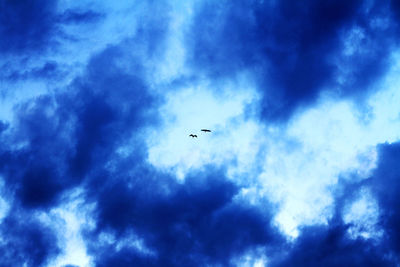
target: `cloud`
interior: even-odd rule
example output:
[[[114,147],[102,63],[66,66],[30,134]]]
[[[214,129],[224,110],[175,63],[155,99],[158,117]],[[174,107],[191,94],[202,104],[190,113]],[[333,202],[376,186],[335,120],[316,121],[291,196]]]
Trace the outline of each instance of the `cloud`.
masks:
[[[400,156],[400,147],[398,142],[393,144],[384,144],[379,147],[379,164],[373,175],[368,182],[369,185],[379,204],[380,211],[379,226],[383,228],[385,232],[385,239],[396,255],[400,252],[399,242],[400,238],[398,226],[399,215],[400,213],[398,207],[398,199],[396,196],[396,191],[399,181],[399,171],[396,163]]]
[[[57,244],[60,248],[60,252],[56,257],[52,258],[48,264],[48,266],[63,266],[67,265],[76,266],[92,266],[92,258],[88,255],[85,242],[81,233],[83,227],[91,223],[91,219],[89,215],[93,208],[87,205],[84,198],[82,196],[82,189],[78,187],[74,190],[70,190],[61,205],[54,207],[47,211],[38,214],[42,218],[42,222],[53,227],[53,230],[57,236]]]
[[[2,10],[0,17],[0,54],[10,54],[28,53],[32,52],[41,54],[58,45],[57,37],[61,37],[63,32],[62,28],[63,24],[76,23],[90,23],[101,18],[101,14],[97,12],[90,10],[81,11],[76,9],[69,9],[64,11],[60,14],[58,7],[60,1],[55,0],[47,1],[6,1],[1,2]]]
[[[2,11],[0,17],[0,50],[2,53],[9,52],[14,53],[14,52],[30,50],[40,50],[45,48],[49,44],[51,35],[53,34],[56,29],[54,24],[56,7],[56,1],[30,1],[26,2],[18,1],[1,1]]]
[[[103,14],[89,10],[82,11],[80,10],[68,9],[60,16],[59,20],[63,23],[82,23],[82,22],[86,23],[90,22],[94,22],[101,18]]]
[[[381,238],[382,232],[377,225],[379,217],[379,208],[374,198],[369,191],[365,190],[360,190],[360,196],[357,200],[350,204],[348,204],[347,211],[343,215],[343,219],[346,224],[350,225],[348,231],[350,235],[355,237],[374,238]]]
[[[259,211],[258,208],[232,199],[238,189],[233,183],[226,180],[223,172],[211,168],[203,172],[190,174],[188,178],[182,183],[178,183],[173,177],[163,176],[144,170],[133,174],[125,180],[105,179],[103,185],[99,190],[91,186],[89,190],[97,199],[98,210],[96,228],[90,236],[89,247],[97,253],[96,257],[99,266],[110,264],[132,264],[136,262],[142,264],[170,266],[200,264],[227,264],[232,257],[246,252],[258,246],[269,247],[276,243],[280,238],[270,223],[268,215]],[[97,239],[102,232],[108,233],[117,240],[124,238],[130,229],[144,242],[140,247],[124,247],[118,248],[115,243],[103,244]]]
[[[0,121],[0,133],[4,131],[8,128],[8,124],[2,121]]]
[[[253,158],[259,150],[257,140],[257,134],[261,134],[259,127],[256,122],[246,119],[246,110],[258,96],[254,89],[250,87],[245,77],[238,81],[224,84],[224,87],[220,87],[218,92],[214,92],[215,84],[204,82],[190,87],[172,91],[165,95],[166,101],[159,109],[162,121],[161,128],[158,124],[155,129],[151,129],[147,142],[149,149],[148,159],[150,163],[159,168],[175,173],[180,179],[184,179],[185,175],[192,168],[196,169],[208,164],[227,164],[236,165],[236,170],[231,172],[242,173],[248,171],[255,164]],[[205,134],[200,132],[201,127],[211,129],[212,133]],[[193,140],[187,137],[192,133],[197,134],[198,138]]]
[[[340,225],[316,226],[308,227],[303,229],[302,233],[290,248],[288,254],[281,260],[275,262],[270,266],[298,266],[302,265],[313,266],[335,266],[339,265],[354,266],[366,265],[371,266],[393,266],[394,262],[390,259],[386,257],[382,248],[362,239],[351,239],[346,235],[347,225],[338,224]]]
[[[302,224],[327,223],[333,212],[333,189],[340,184],[339,177],[357,181],[368,178],[377,166],[377,154],[376,145],[386,142],[395,142],[400,139],[398,115],[400,111],[395,104],[398,100],[397,85],[398,68],[396,62],[397,55],[394,55],[392,68],[376,87],[377,92],[364,101],[369,104],[361,108],[358,104],[345,100],[339,101],[321,97],[318,104],[302,112],[297,113],[287,124],[285,128],[273,127],[269,129],[263,166],[263,171],[259,177],[261,184],[270,200],[280,204],[280,211],[277,215],[276,220],[286,233],[296,236],[296,227]],[[356,178],[350,173],[357,173]]]
[[[276,121],[288,119],[297,109],[315,102],[321,91],[326,90],[341,97],[362,95],[370,90],[370,86],[390,66],[388,61],[393,43],[397,37],[397,21],[393,19],[393,15],[385,2],[378,1],[367,4],[360,1],[330,1],[326,2],[310,1],[294,4],[290,1],[243,1],[233,4],[227,1],[216,3],[206,2],[199,5],[186,39],[189,47],[188,63],[198,70],[218,79],[233,75],[244,70],[250,70],[259,82],[259,90],[264,93],[261,105],[263,119]],[[380,20],[390,20],[383,26]],[[343,42],[347,42],[351,48],[343,46]]]
[[[2,143],[0,150],[0,167],[7,204],[18,211],[15,216],[34,216],[38,212],[48,213],[58,206],[66,206],[69,200],[66,196],[93,175],[110,168],[121,168],[117,165],[124,164],[115,151],[129,143],[136,153],[129,159],[141,159],[145,153],[141,140],[144,133],[140,131],[140,127],[158,122],[152,107],[157,101],[157,97],[150,94],[139,59],[135,62],[133,57],[120,47],[114,46],[106,49],[92,58],[83,74],[75,79],[65,91],[39,96],[14,106],[15,118],[9,126],[5,122],[1,133]],[[58,248],[58,241],[51,239],[56,233],[48,229],[49,234],[44,234],[40,223],[27,221],[25,226],[21,226],[28,236],[32,233],[38,246],[36,250],[23,247],[23,233],[8,236],[3,251],[9,244],[22,243],[13,246],[0,262],[10,266],[15,255],[15,264],[26,262],[30,266],[45,265],[49,262],[63,262],[54,258],[61,252],[64,256],[64,247]],[[3,233],[13,226],[6,223],[13,217],[10,212],[2,219]],[[127,41],[126,45],[132,44],[132,41]],[[66,220],[60,215],[60,220]],[[151,33],[147,37],[152,38]]]
[[[287,252],[273,259],[270,266],[296,266],[300,265],[315,266],[335,266],[342,264],[349,266],[367,265],[376,266],[395,266],[398,259],[398,239],[397,230],[398,203],[395,192],[398,174],[395,164],[399,155],[399,143],[385,144],[379,146],[379,159],[376,168],[367,179],[342,181],[339,189],[335,194],[335,212],[325,225],[315,225],[302,227],[299,235],[290,245]]]
[[[57,245],[57,238],[51,228],[43,226],[40,222],[22,213],[17,216],[10,215],[2,221],[0,228],[1,237],[0,246],[0,253],[1,251],[0,261],[1,265],[6,266],[14,265],[43,266],[48,263],[50,259],[54,257],[59,253],[60,249]]]
[[[10,144],[21,144],[21,148],[4,150],[1,157],[5,179],[14,190],[24,205],[30,206],[53,205],[60,193],[65,189],[80,183],[88,171],[98,164],[106,164],[110,155],[121,141],[131,137],[138,126],[151,122],[151,108],[154,98],[145,92],[146,84],[140,79],[139,73],[133,75],[125,73],[117,64],[120,56],[118,48],[109,48],[92,60],[87,69],[87,75],[75,81],[71,92],[58,95],[54,98],[47,96],[40,97],[35,100],[21,105],[18,112],[18,119],[9,140]]]
[[[301,5],[286,1],[208,2],[166,3],[160,2],[102,3],[59,1],[25,5],[4,1],[5,13],[0,15],[0,22],[15,19],[12,25],[0,25],[0,54],[5,55],[0,63],[1,73],[0,152],[0,265],[55,266],[109,266],[130,265],[149,266],[234,265],[248,266],[395,265],[398,252],[396,184],[399,131],[399,69],[396,43],[398,30],[398,11],[395,3],[349,1],[305,2]],[[210,128],[212,133],[200,133],[200,128]],[[189,139],[189,133],[198,133],[198,139]],[[7,36],[12,46],[5,48]]]

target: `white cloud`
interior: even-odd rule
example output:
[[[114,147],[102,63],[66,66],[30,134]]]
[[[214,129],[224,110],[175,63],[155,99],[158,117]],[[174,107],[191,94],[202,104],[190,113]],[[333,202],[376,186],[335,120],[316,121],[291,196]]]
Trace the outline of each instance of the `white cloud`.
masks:
[[[61,254],[57,258],[50,262],[48,266],[54,266],[61,267],[69,264],[84,267],[88,267],[93,266],[92,258],[87,253],[86,245],[81,232],[83,228],[91,225],[90,218],[91,208],[84,204],[84,200],[79,196],[81,192],[79,189],[71,193],[71,198],[61,206],[53,209],[47,213],[41,213],[39,216],[42,222],[52,227],[55,227],[54,231],[56,232],[61,250]]]
[[[247,252],[240,256],[235,257],[231,260],[231,264],[235,266],[246,267],[262,267],[267,266],[268,260],[266,256],[266,252],[264,248],[262,247],[258,247],[256,248],[251,250]]]
[[[149,152],[149,162],[155,166],[167,170],[171,170],[182,179],[191,168],[200,168],[207,164],[224,164],[230,161],[236,161],[236,171],[244,171],[243,167],[248,166],[254,159],[259,147],[259,127],[256,122],[244,120],[244,110],[258,95],[250,88],[244,88],[239,84],[229,84],[217,93],[210,89],[211,84],[204,83],[197,86],[170,92],[166,97],[167,101],[160,109],[163,119],[162,129],[154,129],[148,140]],[[212,133],[204,133],[199,130],[203,128],[211,129]],[[199,138],[190,138],[188,134],[196,134]]]
[[[131,230],[122,237],[116,237],[114,234],[102,232],[98,237],[98,242],[100,246],[110,246],[118,252],[122,249],[126,249],[126,248],[135,250],[141,254],[150,257],[155,257],[158,255],[153,251],[146,246],[144,240],[136,235]]]
[[[350,224],[350,228],[348,230],[349,235],[353,238],[363,237],[366,238],[378,238],[382,236],[383,232],[379,229],[377,225],[379,218],[379,208],[377,203],[370,192],[366,188],[359,193],[358,198],[353,202],[348,205],[345,208],[343,219],[346,224]]]
[[[177,1],[170,6],[169,18],[170,20],[168,33],[165,40],[166,44],[165,54],[163,58],[157,58],[155,63],[155,71],[151,80],[156,83],[169,82],[184,75],[188,75],[189,69],[185,67],[186,54],[184,33],[188,31],[189,23],[192,17],[193,1]]]

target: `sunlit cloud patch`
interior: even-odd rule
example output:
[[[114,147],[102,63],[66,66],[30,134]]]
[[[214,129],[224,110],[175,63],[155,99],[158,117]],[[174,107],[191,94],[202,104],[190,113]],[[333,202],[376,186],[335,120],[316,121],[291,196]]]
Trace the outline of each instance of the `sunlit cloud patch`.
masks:
[[[200,168],[209,164],[228,164],[232,161],[237,161],[237,168],[250,168],[258,151],[261,137],[260,128],[254,120],[246,120],[245,111],[257,98],[257,94],[250,88],[241,88],[242,84],[232,84],[226,88],[221,88],[217,94],[210,88],[214,85],[205,83],[191,88],[184,88],[178,91],[173,91],[167,95],[166,103],[160,107],[159,111],[163,119],[162,127],[154,130],[148,140],[149,148],[149,162],[158,167],[174,170],[179,178],[183,179],[185,174],[192,169]],[[201,132],[202,128],[211,129],[211,133]],[[189,134],[196,134],[198,138],[189,138]]]

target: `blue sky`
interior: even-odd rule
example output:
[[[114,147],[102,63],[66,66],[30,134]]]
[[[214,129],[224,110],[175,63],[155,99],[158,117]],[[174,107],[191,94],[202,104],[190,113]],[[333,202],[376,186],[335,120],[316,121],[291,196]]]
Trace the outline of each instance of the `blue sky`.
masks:
[[[329,1],[199,1],[70,1],[64,0],[0,1],[0,266],[340,266],[397,266],[400,261],[400,205],[397,194],[400,183],[400,5],[399,1]],[[212,129],[211,133],[200,132],[202,128]]]

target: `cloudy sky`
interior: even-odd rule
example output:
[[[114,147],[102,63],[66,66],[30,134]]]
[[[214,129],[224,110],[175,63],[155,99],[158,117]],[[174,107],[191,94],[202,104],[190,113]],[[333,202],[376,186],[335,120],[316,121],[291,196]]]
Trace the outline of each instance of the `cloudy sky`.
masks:
[[[0,0],[0,266],[356,266],[398,266],[400,262],[400,149],[400,2],[395,0],[292,1],[288,0],[188,1]],[[210,133],[200,132],[201,128],[212,129]]]

